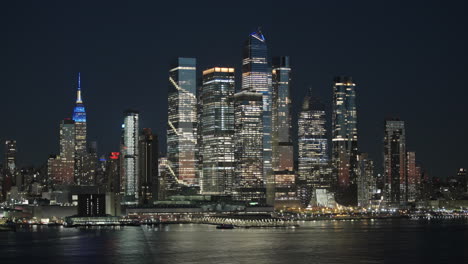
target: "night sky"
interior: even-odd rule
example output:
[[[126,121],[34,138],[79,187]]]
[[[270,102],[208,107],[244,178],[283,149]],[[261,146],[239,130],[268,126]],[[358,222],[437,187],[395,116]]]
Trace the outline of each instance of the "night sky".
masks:
[[[59,151],[58,138],[60,120],[71,116],[74,107],[77,73],[81,71],[83,96],[88,116],[88,139],[98,141],[98,154],[118,151],[123,111],[128,108],[139,109],[142,115],[142,127],[154,128],[161,139],[161,151],[165,150],[165,134],[167,111],[168,67],[177,56],[196,57],[199,71],[212,66],[234,66],[239,75],[243,42],[260,25],[267,40],[270,55],[290,55],[293,71],[292,91],[295,116],[303,98],[309,88],[331,108],[332,80],[335,75],[352,75],[357,85],[359,151],[368,152],[381,168],[382,158],[384,117],[399,117],[407,122],[407,150],[416,151],[417,159],[432,176],[442,177],[455,174],[459,167],[468,167],[466,152],[468,148],[467,100],[468,94],[468,51],[468,4],[462,1],[308,1],[252,1],[3,1],[0,5],[0,78],[2,123],[0,127],[0,140],[17,139],[20,165],[39,165],[46,162],[48,155]]]

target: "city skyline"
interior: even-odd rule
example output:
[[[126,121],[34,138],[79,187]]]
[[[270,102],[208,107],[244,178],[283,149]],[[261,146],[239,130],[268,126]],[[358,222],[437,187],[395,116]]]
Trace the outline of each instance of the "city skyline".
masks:
[[[293,120],[300,107],[300,99],[311,85],[315,95],[324,99],[330,109],[332,77],[344,73],[351,75],[357,84],[357,89],[359,148],[368,153],[378,168],[382,166],[383,132],[382,127],[387,116],[396,116],[405,120],[409,145],[408,149],[415,150],[417,159],[432,176],[443,177],[455,174],[458,167],[466,167],[466,163],[459,149],[463,149],[463,144],[452,139],[466,131],[466,124],[454,127],[455,121],[444,121],[444,126],[427,129],[428,125],[420,124],[434,114],[428,107],[447,97],[437,98],[431,97],[438,87],[427,90],[427,79],[416,78],[408,83],[417,84],[415,88],[403,81],[400,88],[381,83],[394,78],[391,71],[388,79],[382,74],[378,83],[375,79],[375,71],[366,72],[349,62],[335,62],[340,68],[332,73],[328,64],[328,74],[321,70],[313,71],[317,67],[312,60],[310,65],[304,65],[304,58],[296,54],[295,45],[288,45],[278,39],[287,34],[281,28],[277,28],[268,22],[256,21],[241,25],[236,33],[228,36],[224,42],[235,43],[215,48],[213,54],[226,53],[233,49],[233,55],[228,55],[214,59],[215,55],[204,56],[208,52],[199,46],[189,49],[179,47],[180,53],[174,48],[169,54],[172,58],[188,53],[202,62],[198,69],[203,70],[215,65],[231,65],[235,66],[237,76],[236,83],[239,84],[241,49],[245,36],[260,24],[269,43],[270,55],[290,55],[293,72],[292,92],[293,96]],[[25,70],[24,80],[17,82],[17,77],[6,77],[7,95],[15,99],[19,96],[13,87],[24,87],[29,95],[20,100],[18,106],[24,109],[15,113],[21,121],[26,116],[21,112],[33,108],[42,107],[47,114],[39,125],[36,120],[30,120],[37,129],[34,134],[45,140],[33,144],[30,138],[22,134],[27,128],[13,120],[5,126],[0,135],[2,141],[10,139],[17,141],[18,155],[17,160],[19,165],[39,164],[46,163],[49,154],[58,153],[57,135],[59,120],[71,116],[70,109],[76,87],[76,76],[78,71],[82,72],[82,80],[88,117],[88,141],[98,141],[99,155],[118,150],[119,129],[121,112],[130,107],[142,111],[142,127],[152,127],[161,139],[165,143],[165,111],[157,106],[165,104],[167,81],[144,82],[141,86],[138,77],[144,76],[128,72],[129,77],[112,74],[111,69],[100,71],[103,75],[98,77],[92,66],[82,58],[62,69],[62,73],[51,79],[43,79],[50,67],[34,72]],[[27,84],[29,79],[37,80],[37,84],[46,86],[39,89],[54,101],[45,101],[54,106],[44,105],[30,101],[35,98],[35,91]],[[143,78],[148,78],[152,75],[166,75],[169,62],[165,58],[166,63],[154,62],[145,64],[150,66]],[[457,98],[452,98],[455,106],[447,105],[434,116],[458,116],[462,111],[452,111],[460,107]],[[446,77],[431,78],[430,85],[434,82],[445,83],[457,92],[457,86],[449,83],[456,82],[457,78],[448,78],[452,73],[445,73]],[[129,97],[126,88],[114,88],[113,79],[119,80],[143,94]],[[454,136],[444,136],[448,139],[442,143],[435,140],[435,134],[444,133],[439,130],[449,127]],[[393,95],[388,94],[392,89],[400,94],[396,103],[390,103],[377,99],[387,98],[392,101]],[[153,89],[158,91],[150,101],[143,99],[145,93],[154,93]],[[411,88],[415,91],[408,91],[408,99],[400,93]],[[10,109],[14,106],[7,100],[3,107]],[[309,71],[313,73],[312,80],[304,80],[310,76],[303,73]],[[405,62],[413,61],[402,59],[398,65],[405,68]],[[13,63],[6,73],[12,71],[19,66]],[[404,70],[394,70],[397,74],[404,75]],[[396,80],[390,80],[397,87],[401,84]],[[450,159],[439,153],[451,153]],[[80,48],[80,53],[86,51],[86,45]],[[212,35],[222,36],[223,32],[217,32]],[[152,67],[161,67],[166,70],[156,70]],[[422,55],[421,51],[414,49],[415,53]],[[159,150],[166,149],[163,142]],[[124,96],[129,101],[121,103]],[[61,68],[63,64],[58,63],[55,67]],[[109,95],[111,102],[104,102]],[[27,102],[31,103],[27,108],[23,105]],[[356,47],[347,51],[351,54]],[[111,64],[100,62],[102,66]],[[123,98],[115,95],[122,93]],[[328,50],[327,54],[331,56],[332,52]],[[380,85],[388,89],[380,88],[376,91]],[[417,115],[428,111],[426,115]],[[373,65],[381,65],[375,61]],[[107,114],[110,118],[102,118]],[[113,73],[119,73],[123,68]],[[34,66],[35,60],[30,61]]]

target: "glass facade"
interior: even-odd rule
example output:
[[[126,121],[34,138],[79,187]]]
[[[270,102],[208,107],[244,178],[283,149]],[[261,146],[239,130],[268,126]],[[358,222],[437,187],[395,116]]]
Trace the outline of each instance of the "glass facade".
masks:
[[[121,150],[121,184],[123,188],[124,202],[128,204],[134,204],[138,202],[139,196],[139,130],[139,113],[135,111],[129,110],[124,113],[124,121],[122,125]]]
[[[357,177],[358,193],[358,206],[365,208],[367,208],[371,205],[371,201],[375,192],[376,194],[376,179],[374,175],[374,165],[373,161],[369,158],[367,153],[362,153],[358,155]]]
[[[168,99],[168,117],[167,140],[167,157],[169,173],[181,184],[189,186],[199,185],[197,171],[197,109],[196,86],[196,59],[192,58],[178,58],[176,64],[169,70],[169,82],[170,80]]]
[[[295,183],[293,148],[291,133],[292,126],[291,123],[291,104],[292,102],[290,92],[291,70],[289,56],[273,57],[272,82],[272,165],[275,182],[275,205],[281,206],[277,202],[287,200],[297,200]]]
[[[334,81],[333,92],[332,134],[332,157],[334,166],[337,168],[338,178],[337,189],[337,202],[343,205],[357,205],[357,192],[356,173],[358,148],[357,144],[358,140],[357,127],[357,117],[355,84],[351,77],[336,77]]]
[[[202,160],[202,165],[201,190],[203,194],[231,194],[234,176],[234,106],[233,97],[235,89],[234,82],[234,68],[228,68],[216,67],[204,71],[201,98],[201,138],[202,142],[200,151]]]
[[[233,195],[234,199],[245,201],[252,201],[262,203],[266,203],[265,183],[263,175],[263,125],[263,97],[261,93],[243,91],[235,94],[234,98],[235,106],[235,159],[236,163],[235,174],[235,191]]]
[[[140,199],[139,204],[152,204],[153,199],[157,199],[158,169],[158,139],[156,134],[154,134],[150,128],[144,128],[140,134],[139,145],[139,159],[140,163],[139,167],[140,187],[139,185],[140,195],[139,194]]]
[[[271,69],[268,60],[267,47],[264,35],[259,30],[250,34],[244,46],[242,66],[242,90],[244,91],[260,93],[262,94],[263,121],[262,119],[263,133],[263,176],[268,188],[267,193],[268,204],[272,204],[274,200],[274,179],[272,171],[272,90]]]
[[[404,121],[396,119],[387,119],[385,122],[384,149],[384,171],[385,191],[384,196],[387,203],[395,205],[399,205],[399,204],[407,201],[407,188],[406,165],[406,145],[405,126]]]

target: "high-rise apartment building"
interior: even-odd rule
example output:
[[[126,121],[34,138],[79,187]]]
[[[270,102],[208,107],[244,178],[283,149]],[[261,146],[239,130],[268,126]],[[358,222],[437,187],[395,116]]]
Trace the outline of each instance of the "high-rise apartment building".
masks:
[[[2,195],[3,199],[5,199],[12,186],[12,185],[16,184],[17,179],[16,178],[17,172],[18,172],[16,156],[17,152],[16,140],[6,140],[5,143],[4,164],[3,165],[3,177],[1,183]]]
[[[124,196],[124,203],[129,204],[137,204],[139,197],[139,112],[131,110],[124,111],[124,121],[122,125],[121,148],[121,185]]]
[[[359,153],[357,159],[357,188],[358,206],[365,208],[368,208],[371,204],[371,200],[373,199],[373,195],[376,191],[376,179],[374,175],[374,165],[373,160],[369,159],[369,158],[367,153]]]
[[[337,191],[336,198],[338,203],[344,205],[357,205],[357,189],[356,174],[358,147],[357,121],[356,96],[356,86],[351,77],[337,77],[334,79],[333,94],[332,133],[332,157],[333,163],[337,170]]]
[[[384,171],[385,191],[384,195],[386,202],[390,205],[398,206],[398,205],[407,201],[407,178],[406,159],[407,155],[406,150],[406,145],[405,122],[398,119],[387,119],[385,122],[384,149]]]
[[[235,164],[234,155],[234,103],[233,98],[235,90],[234,81],[235,77],[234,72],[234,68],[219,67],[215,67],[203,71],[203,81],[201,95],[201,132],[202,142],[200,152],[203,163],[202,164],[201,190],[203,194],[225,195],[232,192],[234,177],[234,168]]]
[[[419,192],[421,185],[421,179],[420,170],[417,165],[416,162],[416,154],[417,153],[408,151],[406,157],[406,163],[407,185],[407,196],[408,202],[414,202],[418,199],[420,195]]]
[[[262,94],[262,105],[263,111],[262,115],[263,139],[263,175],[267,190],[267,203],[272,205],[274,201],[274,177],[272,171],[272,99],[271,68],[268,61],[267,45],[264,36],[259,29],[257,32],[251,33],[245,43],[243,51],[242,72],[242,90],[245,91],[258,93]]]
[[[177,180],[181,184],[189,186],[198,185],[197,169],[197,108],[196,85],[196,59],[192,58],[178,58],[176,62],[171,68],[169,73],[168,116],[167,139],[167,148],[168,170]]]

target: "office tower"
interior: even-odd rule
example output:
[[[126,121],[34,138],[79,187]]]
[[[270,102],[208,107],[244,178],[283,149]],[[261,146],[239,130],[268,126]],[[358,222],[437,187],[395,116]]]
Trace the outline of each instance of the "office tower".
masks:
[[[60,171],[58,176],[55,181],[55,184],[64,185],[71,185],[75,183],[75,142],[76,138],[75,136],[76,130],[75,121],[69,118],[65,118],[65,119],[61,121],[60,128]]]
[[[290,92],[291,71],[289,57],[284,55],[283,57],[273,57],[272,82],[272,165],[275,182],[275,205],[282,206],[278,204],[286,201],[297,200],[295,181],[293,150],[293,146],[291,134],[292,125],[291,122],[291,104],[292,102]]]
[[[121,169],[120,162],[121,164],[120,152],[111,152],[108,154],[108,158],[106,161],[105,178],[106,188],[107,192],[111,192],[112,193],[117,194],[121,192],[120,175]]]
[[[157,188],[158,183],[157,179],[158,167],[158,139],[156,134],[154,134],[150,128],[144,128],[141,133],[139,143],[140,144],[139,149],[140,153],[139,157],[140,163],[139,170],[140,168],[140,199],[139,204],[151,204],[155,198],[157,199]]]
[[[181,184],[189,186],[199,185],[196,171],[197,165],[197,157],[196,153],[197,141],[197,111],[196,88],[196,59],[192,58],[178,58],[176,64],[171,67],[169,74],[168,113],[167,142],[167,146],[168,170]]]
[[[331,191],[332,184],[335,171],[330,163],[328,153],[328,140],[326,136],[326,117],[325,106],[321,103],[319,99],[311,96],[310,90],[309,93],[304,99],[298,119],[298,182],[301,188],[300,195],[301,201],[305,207],[311,203],[316,205],[323,204],[319,202],[319,197],[316,196],[316,190],[324,190]]]
[[[61,164],[60,160],[60,156],[56,155],[51,155],[48,157],[47,164],[47,182],[49,186],[53,189],[55,186],[55,184],[59,182],[60,176],[60,166]]]
[[[139,143],[138,145],[139,137],[139,115],[138,111],[128,110],[124,112],[124,122],[122,125],[121,148],[121,185],[124,196],[124,203],[129,204],[137,204],[139,197],[139,176],[138,178],[139,170]]]
[[[222,195],[231,194],[234,175],[234,106],[233,97],[235,89],[234,82],[234,68],[215,67],[203,71],[203,82],[201,94],[201,132],[202,142],[200,152],[203,163],[202,164],[201,190],[203,194]]]
[[[2,190],[2,195],[3,199],[5,199],[12,186],[16,183],[17,173],[17,164],[16,157],[17,149],[15,140],[5,140],[5,149],[3,169]]]
[[[367,208],[371,205],[371,201],[373,197],[373,195],[376,191],[376,179],[374,176],[374,165],[373,160],[369,159],[368,154],[366,153],[360,153],[357,157],[357,188],[358,206],[360,207]]]
[[[385,122],[384,149],[384,168],[385,188],[385,192],[384,196],[387,203],[397,206],[401,203],[407,202],[407,188],[406,165],[406,145],[405,126],[404,121],[396,119],[387,119]]]
[[[351,77],[337,77],[334,79],[333,94],[332,132],[332,157],[333,163],[337,170],[337,191],[336,198],[338,203],[347,206],[357,205],[357,193],[356,176],[357,154],[358,150],[357,143],[358,138],[357,131],[357,112],[355,100],[356,96],[355,85]]]
[[[242,201],[249,201],[262,204],[266,203],[266,194],[263,164],[263,120],[263,97],[261,93],[242,91],[234,95],[235,127],[235,134],[234,138],[235,146],[235,159],[236,163],[235,174],[235,190],[233,194],[234,199]]]
[[[87,143],[87,150],[82,160],[83,160],[83,170],[81,174],[82,176],[81,180],[80,185],[96,185],[96,175],[98,167],[97,145],[97,141],[92,141]]]
[[[460,168],[458,171],[457,176],[464,184],[464,188],[465,192],[468,191],[468,177],[467,170],[464,168]]]
[[[421,177],[419,169],[416,164],[416,156],[415,152],[407,152],[406,157],[406,162],[407,186],[407,190],[408,202],[414,202],[418,199],[419,195],[419,191],[421,183]]]
[[[258,31],[250,34],[244,45],[242,67],[242,90],[244,91],[262,93],[263,106],[262,120],[263,132],[263,175],[267,190],[267,204],[272,205],[274,202],[274,177],[272,171],[272,99],[271,70],[268,61],[267,47],[265,39],[260,29]]]
[[[86,169],[84,164],[85,162],[87,146],[86,140],[87,134],[86,113],[81,94],[81,86],[80,73],[78,73],[78,80],[77,95],[76,104],[74,108],[73,116],[73,120],[75,123],[75,182],[80,185],[86,176],[85,175],[85,171]]]
[[[107,185],[107,177],[106,173],[107,163],[107,159],[106,155],[101,155],[97,161],[96,167],[95,180],[95,185],[101,188],[103,188],[107,191],[109,191],[109,189]]]

